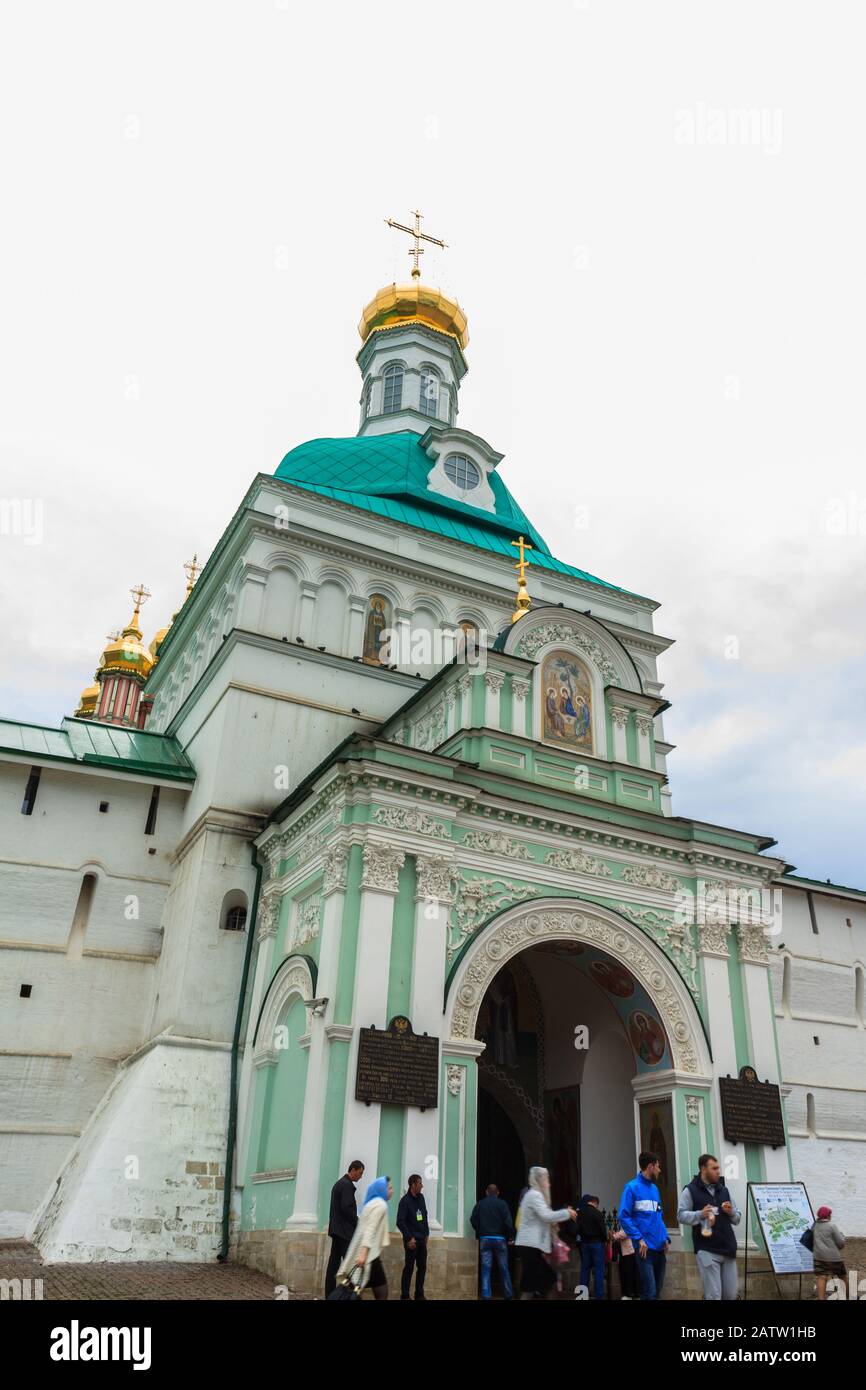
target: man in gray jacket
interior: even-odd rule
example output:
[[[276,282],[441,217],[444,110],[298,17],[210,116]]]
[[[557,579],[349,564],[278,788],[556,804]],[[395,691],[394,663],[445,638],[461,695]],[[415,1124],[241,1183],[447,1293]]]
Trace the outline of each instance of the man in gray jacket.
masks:
[[[733,1229],[742,1216],[721,1177],[719,1161],[712,1155],[703,1153],[698,1160],[699,1173],[681,1192],[676,1220],[681,1224],[691,1226],[694,1247],[704,1292],[706,1301],[735,1300],[737,1296],[736,1235]]]

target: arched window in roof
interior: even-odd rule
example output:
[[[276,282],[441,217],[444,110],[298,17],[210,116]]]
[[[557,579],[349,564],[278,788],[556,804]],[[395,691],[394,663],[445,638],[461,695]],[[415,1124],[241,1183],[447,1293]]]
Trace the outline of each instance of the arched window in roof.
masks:
[[[403,377],[403,367],[398,362],[387,365],[383,374],[383,414],[397,413],[402,407]]]

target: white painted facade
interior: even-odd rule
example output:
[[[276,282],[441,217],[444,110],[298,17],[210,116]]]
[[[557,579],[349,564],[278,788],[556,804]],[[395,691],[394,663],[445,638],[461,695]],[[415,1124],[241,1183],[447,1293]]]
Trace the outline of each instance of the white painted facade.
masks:
[[[226,904],[252,904],[256,879],[252,848],[269,815],[351,732],[371,733],[422,688],[413,661],[389,670],[360,661],[370,596],[385,595],[396,626],[453,633],[467,620],[494,636],[508,625],[514,601],[513,560],[259,474],[171,629],[147,687],[155,702],[146,728],[175,738],[196,769],[192,786],[163,783],[156,835],[143,831],[153,778],[0,752],[2,1018],[0,1022],[0,1234],[34,1233],[47,1259],[211,1259],[219,1245],[229,1088],[229,1059],[248,932],[225,931]],[[776,1024],[796,1173],[817,1197],[830,1202],[848,1233],[866,1235],[866,1206],[856,1187],[866,1140],[866,1042],[864,1038],[865,899],[814,887],[815,933],[804,888],[785,887],[783,943],[771,950]],[[626,768],[667,776],[663,715],[645,712],[663,692],[657,662],[671,642],[653,631],[653,602],[566,574],[529,566],[532,606],[586,611],[611,634],[620,666],[615,684],[629,700],[637,731],[634,754],[616,717],[611,755]],[[381,415],[382,372],[392,358],[406,364],[405,390],[416,389],[425,362],[441,372],[439,426],[453,425],[463,355],[431,330],[375,333],[358,358],[372,394],[362,433],[428,428],[430,418]],[[393,894],[372,882],[364,888],[360,929],[364,950],[356,987],[359,1012],[382,1017]],[[446,900],[425,916],[431,893],[419,902],[412,1013],[433,1031],[445,973]],[[701,954],[709,991],[713,1073],[736,1072],[734,1039],[724,1007],[727,961],[709,949]],[[779,1075],[765,967],[748,982],[754,1061],[763,1077]],[[489,444],[457,429],[441,438],[489,472],[501,460]],[[348,1150],[371,1145],[374,1111],[350,1102],[344,1115]],[[592,1160],[599,1187],[629,1127],[631,1111],[624,1109]],[[612,1035],[603,1067],[589,1062],[585,1084],[599,1093],[626,1065]],[[324,931],[319,993],[332,995],[340,948],[336,930]],[[312,1018],[308,1045],[310,1076],[325,1066],[329,1021]],[[410,1144],[416,1153],[433,1153],[433,1116],[410,1112]],[[511,732],[525,735],[526,684],[510,672]],[[310,1089],[304,1155],[312,1176],[321,1097]],[[34,815],[19,812],[24,785],[33,765],[43,767]],[[502,685],[485,685],[485,722],[500,727]],[[75,919],[82,878],[92,872],[96,881],[87,923]],[[324,894],[324,923],[339,921],[343,887],[337,879]],[[430,454],[432,491],[446,495],[438,443]],[[311,1175],[296,1208],[301,1225],[316,1208]],[[241,1049],[241,1097],[250,1094],[255,1063]],[[242,1103],[238,1151],[245,1152],[251,1116]],[[251,994],[260,999],[266,983],[255,955]],[[451,1048],[472,1057],[469,1038]],[[672,813],[666,784],[661,793],[664,814]],[[655,901],[636,888],[635,904]]]

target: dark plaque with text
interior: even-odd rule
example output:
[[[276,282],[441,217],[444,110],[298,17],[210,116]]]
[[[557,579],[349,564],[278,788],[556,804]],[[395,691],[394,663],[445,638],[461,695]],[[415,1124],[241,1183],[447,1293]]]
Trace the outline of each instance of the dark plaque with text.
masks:
[[[720,1077],[719,1082],[724,1134],[731,1143],[753,1143],[782,1148],[785,1144],[785,1138],[780,1089],[778,1085],[759,1081],[753,1068],[745,1066],[740,1069],[739,1078]]]
[[[432,1109],[438,1106],[438,1038],[414,1035],[409,1018],[395,1015],[386,1029],[360,1028],[355,1099],[368,1104],[375,1102]]]

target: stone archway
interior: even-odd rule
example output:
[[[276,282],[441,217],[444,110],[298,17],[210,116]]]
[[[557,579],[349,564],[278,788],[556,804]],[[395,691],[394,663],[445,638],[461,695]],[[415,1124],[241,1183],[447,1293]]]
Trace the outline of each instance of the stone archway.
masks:
[[[486,989],[501,966],[528,946],[547,940],[574,940],[592,943],[627,967],[646,991],[656,1008],[666,1031],[676,1072],[701,1078],[712,1074],[712,1062],[702,1024],[686,985],[667,956],[639,928],[618,915],[615,911],[575,898],[527,902],[508,909],[479,930],[467,948],[451,982],[446,1003],[446,1039],[466,1044],[475,1038],[478,1015]]]

